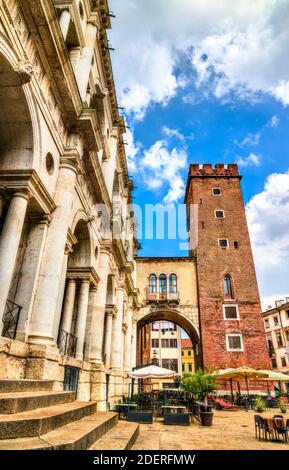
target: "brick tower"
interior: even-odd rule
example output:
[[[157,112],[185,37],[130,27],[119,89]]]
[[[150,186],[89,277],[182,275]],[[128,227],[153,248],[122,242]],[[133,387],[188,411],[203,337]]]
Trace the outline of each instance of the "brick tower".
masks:
[[[203,365],[206,370],[211,369],[235,368],[245,365],[255,368],[271,369],[261,313],[260,300],[241,187],[241,177],[236,164],[223,165],[218,163],[214,169],[210,164],[201,165],[192,164],[189,171],[186,194],[186,202],[188,211],[191,204],[198,205],[198,238],[196,246],[200,316],[200,322]]]

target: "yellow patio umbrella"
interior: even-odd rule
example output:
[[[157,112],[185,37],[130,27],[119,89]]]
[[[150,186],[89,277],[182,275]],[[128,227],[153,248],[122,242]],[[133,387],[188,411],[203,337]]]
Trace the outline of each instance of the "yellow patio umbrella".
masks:
[[[216,380],[230,380],[231,386],[231,392],[233,396],[232,382],[233,380],[238,381],[246,381],[247,392],[249,396],[249,381],[264,379],[266,380],[269,376],[268,371],[262,371],[251,368],[246,366],[242,366],[242,367],[234,369],[229,369],[221,370],[216,372]]]
[[[270,370],[261,370],[263,371],[261,372],[268,373],[268,377],[259,379],[261,381],[266,381],[267,383],[268,396],[269,394],[270,396],[269,382],[289,382],[289,375],[284,374],[279,372],[275,372]],[[280,388],[281,390],[281,386],[280,384]]]
[[[289,375],[284,374],[279,372],[276,372],[268,370],[262,370],[259,372],[263,372],[268,374],[268,377],[259,379],[260,380],[284,382],[289,382]]]

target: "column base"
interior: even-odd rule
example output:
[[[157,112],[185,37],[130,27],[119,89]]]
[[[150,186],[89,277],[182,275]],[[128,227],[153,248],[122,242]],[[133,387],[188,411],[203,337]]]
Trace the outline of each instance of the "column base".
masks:
[[[30,335],[29,335],[27,340],[29,344],[34,345],[41,345],[48,346],[57,347],[55,340],[55,338],[51,336]]]

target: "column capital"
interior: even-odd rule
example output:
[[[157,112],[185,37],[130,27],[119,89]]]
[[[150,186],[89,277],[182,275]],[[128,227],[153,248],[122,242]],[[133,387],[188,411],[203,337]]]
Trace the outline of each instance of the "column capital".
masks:
[[[52,219],[50,215],[51,214],[44,214],[34,213],[30,213],[28,217],[31,222],[35,224],[47,225],[48,227],[50,224]]]
[[[28,202],[31,197],[31,193],[28,188],[25,188],[17,190],[12,194],[11,199],[16,198],[22,198],[26,200]]]
[[[117,306],[114,304],[107,304],[105,308],[105,311],[106,315],[110,315],[114,318],[116,317],[118,310]]]
[[[60,158],[60,169],[62,168],[66,168],[71,170],[75,172],[77,176],[80,171],[80,157],[77,149],[71,148],[67,148],[64,153]]]

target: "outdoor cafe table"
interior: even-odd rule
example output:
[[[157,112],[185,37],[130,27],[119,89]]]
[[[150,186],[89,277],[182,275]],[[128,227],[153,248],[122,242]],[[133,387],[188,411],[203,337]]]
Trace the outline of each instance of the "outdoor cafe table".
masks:
[[[186,410],[186,407],[184,406],[168,405],[163,405],[161,408],[165,410],[165,409],[169,409],[176,413],[179,411],[177,410]]]
[[[274,418],[266,417],[265,419],[264,417],[265,424],[269,430],[275,432],[276,425],[279,429],[280,428],[284,427],[284,422],[283,418]]]

